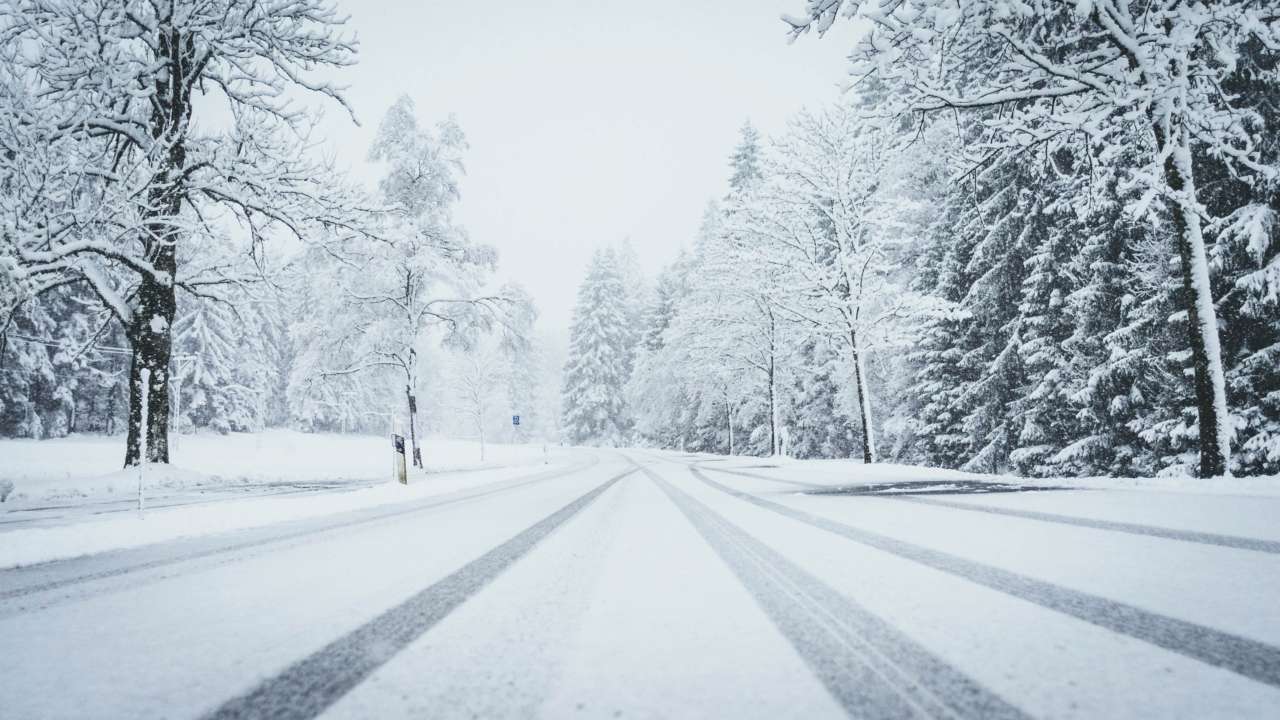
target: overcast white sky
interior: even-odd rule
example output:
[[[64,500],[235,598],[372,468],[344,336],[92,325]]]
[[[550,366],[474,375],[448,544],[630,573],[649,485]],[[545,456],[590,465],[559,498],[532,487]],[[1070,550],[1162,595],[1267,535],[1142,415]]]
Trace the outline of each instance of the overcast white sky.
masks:
[[[463,0],[341,0],[360,42],[360,63],[340,75],[363,127],[353,127],[342,112],[330,107],[320,130],[333,141],[339,162],[363,177],[371,177],[363,158],[383,113],[401,93],[414,98],[421,120],[430,123],[455,113],[471,144],[459,216],[475,240],[498,247],[501,276],[523,282],[539,304],[542,330],[557,333],[568,325],[576,288],[594,246],[630,237],[648,273],[656,271],[693,237],[707,200],[725,193],[728,156],[747,117],[765,134],[779,132],[793,112],[837,99],[852,41],[848,35],[808,36],[788,46],[781,12],[800,13],[804,0],[561,0],[474,2]]]

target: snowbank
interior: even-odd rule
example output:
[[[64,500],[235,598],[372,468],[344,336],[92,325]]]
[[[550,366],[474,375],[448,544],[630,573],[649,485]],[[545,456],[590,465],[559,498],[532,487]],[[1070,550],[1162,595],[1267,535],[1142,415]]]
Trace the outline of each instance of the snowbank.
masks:
[[[1065,487],[1085,489],[1111,489],[1193,493],[1198,494],[1280,496],[1280,476],[1204,479],[1189,477],[1122,478],[1102,477],[1076,478],[1027,478],[1010,475],[978,474],[940,468],[884,463],[867,465],[857,460],[798,460],[787,458],[772,458],[700,454],[687,457],[705,463],[708,467],[739,470],[805,484],[832,486],[929,481],[957,481],[1011,484],[1033,487]]]
[[[320,481],[351,481],[357,485],[388,478],[390,467],[389,441],[383,436],[302,433],[280,429],[254,433],[180,435],[171,454],[173,466],[148,474],[148,488],[162,489]],[[136,472],[120,470],[125,444],[121,436],[78,435],[52,440],[0,439],[0,480],[9,479],[16,485],[12,501],[73,501],[92,497],[129,494],[136,488]],[[481,463],[478,443],[432,436],[425,441],[423,456],[428,472],[501,466],[542,461],[542,445],[486,445],[485,461]]]

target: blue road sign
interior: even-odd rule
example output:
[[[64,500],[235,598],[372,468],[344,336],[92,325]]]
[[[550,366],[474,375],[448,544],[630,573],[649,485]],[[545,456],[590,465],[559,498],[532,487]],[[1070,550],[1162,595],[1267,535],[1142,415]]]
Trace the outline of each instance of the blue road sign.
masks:
[[[513,426],[519,426],[520,424],[520,416],[518,415],[513,415],[512,418],[512,422]]]

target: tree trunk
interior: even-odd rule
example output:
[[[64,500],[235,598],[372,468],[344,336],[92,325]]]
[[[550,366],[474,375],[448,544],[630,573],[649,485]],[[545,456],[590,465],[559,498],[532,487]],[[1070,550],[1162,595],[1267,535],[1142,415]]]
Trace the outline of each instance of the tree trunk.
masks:
[[[728,452],[729,456],[734,456],[734,434],[733,419],[732,406],[727,403],[726,405],[726,409],[728,436],[729,447]]]
[[[146,432],[146,463],[166,463],[170,462],[168,436],[170,415],[168,371],[172,347],[171,326],[175,310],[175,294],[172,284],[162,284],[145,275],[138,291],[138,303],[128,333],[132,348],[129,387],[129,416],[125,466],[136,466],[141,460],[141,433]],[[142,368],[150,369],[145,431],[142,427]],[[157,255],[157,268],[164,263],[173,266],[173,249],[170,245]]]
[[[862,432],[863,460],[867,465],[877,461],[876,455],[874,433],[870,400],[863,363],[863,356],[858,346],[856,333],[850,332],[852,346],[853,364],[858,396],[858,403]]]
[[[1196,206],[1196,192],[1189,144],[1184,130],[1171,128],[1155,122],[1156,144],[1163,150],[1169,150],[1164,165],[1165,181],[1176,196],[1170,207],[1177,250],[1181,261],[1184,299],[1192,357],[1199,429],[1200,477],[1208,478],[1228,475],[1230,458],[1230,429],[1218,327],[1200,218]]]
[[[414,390],[417,374],[417,360],[416,349],[411,346],[409,350],[409,358],[406,370],[406,394],[409,412],[409,429],[412,465],[419,468],[423,468],[422,454],[418,445],[416,434],[416,421],[417,405]],[[411,276],[406,276],[406,285],[405,296],[407,301],[411,294]],[[409,337],[411,343],[416,341],[416,337],[410,332]]]
[[[776,381],[776,373],[772,357],[769,362],[768,381],[768,393],[770,432],[770,455],[775,456],[779,453],[778,442],[778,419],[777,404]]]
[[[141,461],[141,433],[146,432],[147,462],[169,463],[168,427],[170,418],[168,376],[172,346],[171,330],[176,306],[174,281],[177,271],[177,247],[181,234],[176,222],[185,199],[185,136],[190,120],[190,93],[194,82],[195,42],[193,35],[162,27],[156,39],[156,60],[164,64],[166,70],[158,76],[149,130],[154,139],[167,145],[167,152],[150,183],[147,193],[146,228],[141,240],[154,273],[142,273],[137,293],[136,306],[126,331],[132,348],[129,397],[130,404],[125,466],[136,465]],[[142,427],[142,368],[150,369],[145,430]]]
[[[422,467],[421,454],[419,451],[416,436],[416,399],[413,394],[411,385],[406,385],[406,394],[409,419],[409,430],[412,465],[416,467]]]

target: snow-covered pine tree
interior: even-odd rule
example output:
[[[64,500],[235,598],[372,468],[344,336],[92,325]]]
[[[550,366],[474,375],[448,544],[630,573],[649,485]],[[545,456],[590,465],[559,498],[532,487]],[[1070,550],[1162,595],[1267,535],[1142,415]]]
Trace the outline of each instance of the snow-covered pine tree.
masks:
[[[1221,321],[1227,387],[1233,410],[1236,450],[1231,469],[1238,474],[1280,474],[1280,174],[1243,174],[1236,171],[1230,162],[1203,151],[1195,158],[1205,192],[1204,202],[1211,217],[1221,218],[1209,226],[1209,236],[1214,242],[1210,254]],[[1223,87],[1243,108],[1258,153],[1267,167],[1280,166],[1280,107],[1274,99],[1280,95],[1280,53],[1257,38],[1246,44],[1236,59],[1237,71],[1223,82]]]
[[[288,379],[291,373],[294,350],[288,332],[288,319],[286,298],[282,292],[273,290],[258,299],[256,306],[258,318],[253,346],[260,352],[259,362],[264,374],[260,382],[264,392],[262,421],[266,427],[277,427],[286,425],[289,419],[288,394]],[[247,339],[242,337],[242,348]]]
[[[562,394],[563,424],[566,439],[575,444],[610,446],[624,445],[629,421],[626,414],[624,394],[627,344],[629,335],[625,288],[612,248],[596,249],[578,292],[571,328],[569,356],[565,368]]]
[[[978,180],[988,194],[977,208],[986,225],[965,271],[974,279],[962,302],[970,314],[968,350],[961,360],[978,378],[964,386],[960,401],[965,413],[964,425],[972,443],[963,469],[997,472],[1007,468],[1022,419],[1017,402],[1023,396],[1025,379],[1022,358],[1022,327],[1019,302],[1028,271],[1027,260],[1047,235],[1047,220],[1043,212],[1045,201],[1023,169],[1003,162],[987,170]]]
[[[175,396],[180,396],[181,415],[175,420],[185,427],[207,427],[223,433],[262,430],[269,422],[268,407],[283,375],[271,335],[266,332],[268,321],[263,312],[265,306],[253,300],[233,300],[221,301],[183,298],[179,303],[174,326],[173,384]]]
[[[1220,297],[1224,350],[1228,365],[1227,381],[1235,412],[1237,452],[1234,457],[1233,472],[1250,475],[1280,473],[1280,308],[1280,212],[1280,198],[1274,195],[1267,203],[1257,202],[1232,213],[1215,230],[1218,241],[1213,254],[1215,268],[1226,286]]]
[[[685,275],[689,260],[683,249],[678,259],[670,266],[663,269],[657,276],[653,295],[645,313],[640,345],[641,349],[653,352],[660,350],[665,344],[664,335],[670,326],[687,291]]]
[[[904,237],[897,251],[895,290],[927,299],[914,314],[888,322],[902,341],[889,352],[873,355],[871,369],[881,396],[881,442],[887,455],[901,462],[951,465],[963,440],[950,409],[956,398],[957,363],[963,352],[955,345],[968,318],[959,304],[972,279],[964,276],[976,234],[963,232],[964,222],[976,218],[970,182],[956,180],[964,174],[956,160],[958,140],[954,126],[936,122],[912,132],[907,143],[896,142],[877,182],[892,187],[893,204],[886,212]]]
[[[645,313],[634,368],[625,389],[627,404],[639,437],[660,447],[675,448],[689,435],[686,414],[691,402],[684,373],[677,371],[685,360],[681,348],[668,346],[667,337],[686,294],[684,274],[689,260],[682,251],[680,259],[658,273],[653,294]]]
[[[812,30],[823,33],[840,17],[874,14],[852,57],[854,74],[873,77],[887,86],[885,115],[969,112],[984,128],[980,153],[984,160],[995,154],[1016,158],[1035,146],[1063,147],[1078,143],[1082,137],[1101,149],[1098,160],[1114,164],[1140,133],[1145,156],[1133,166],[1113,165],[1146,191],[1133,210],[1171,228],[1171,255],[1179,260],[1183,287],[1181,294],[1195,390],[1200,476],[1213,477],[1229,472],[1232,423],[1229,413],[1221,343],[1202,221],[1206,188],[1197,182],[1196,155],[1214,157],[1240,175],[1264,182],[1277,177],[1277,162],[1256,139],[1263,124],[1251,98],[1271,94],[1242,92],[1231,84],[1273,61],[1280,43],[1280,28],[1250,0],[1220,0],[1212,4],[1189,6],[1179,0],[1131,3],[1025,0],[1014,7],[1001,0],[983,0],[958,6],[945,0],[933,0],[873,8],[864,0],[808,0],[803,17],[786,19],[796,36]],[[1268,62],[1249,62],[1256,55]]]
[[[93,309],[94,300],[85,289],[71,284],[32,294],[10,294],[5,314],[0,315],[0,435],[42,438],[63,436],[71,432],[114,431],[124,420],[123,369],[127,368],[127,352],[121,330],[104,311]]]
[[[790,454],[798,458],[842,458],[854,456],[861,451],[855,439],[853,429],[857,423],[849,415],[857,415],[856,402],[841,402],[841,397],[848,397],[844,389],[855,384],[848,378],[848,367],[827,339],[819,336],[811,336],[800,342],[796,355],[798,369],[790,395],[794,398],[791,415],[787,421],[791,439]]]
[[[1065,269],[1076,281],[1063,309],[1071,332],[1061,345],[1066,357],[1063,391],[1074,418],[1074,437],[1045,462],[1064,475],[1138,474],[1151,465],[1151,451],[1135,426],[1136,418],[1152,411],[1150,403],[1182,383],[1163,369],[1155,353],[1162,344],[1156,336],[1147,348],[1145,336],[1166,326],[1156,318],[1135,324],[1152,306],[1141,299],[1139,250],[1153,230],[1149,224],[1124,211],[1129,200],[1117,174],[1101,167],[1090,177],[1074,178],[1069,189],[1076,216],[1070,230],[1079,234],[1079,248]]]
[[[739,130],[740,139],[730,158],[731,175],[729,181],[731,195],[742,192],[761,179],[763,175],[761,164],[762,150],[759,133],[748,119]]]
[[[906,377],[907,386],[901,396],[907,407],[903,412],[912,418],[916,446],[914,457],[928,464],[945,467],[959,467],[971,457],[971,445],[962,423],[968,411],[963,402],[968,387],[981,378],[981,369],[964,359],[977,350],[981,338],[973,329],[976,322],[965,301],[975,278],[971,261],[975,247],[982,237],[984,222],[976,197],[976,183],[971,178],[951,185],[938,218],[928,229],[929,242],[918,260],[913,286],[918,292],[928,293],[941,304],[920,322],[916,330],[918,340],[906,357],[912,370]]]
[[[1070,395],[1068,368],[1071,360],[1063,344],[1072,334],[1071,318],[1066,307],[1067,300],[1076,288],[1076,282],[1070,271],[1086,229],[1075,223],[1066,206],[1075,189],[1060,180],[1039,183],[1042,196],[1061,198],[1044,204],[1034,202],[1030,211],[1037,219],[1031,233],[1018,309],[1021,360],[1024,373],[1025,389],[1012,410],[1017,418],[1010,459],[1019,474],[1045,476],[1054,474],[1057,468],[1050,460],[1080,435]]]
[[[251,429],[237,411],[242,399],[236,391],[235,372],[240,359],[237,355],[237,327],[243,325],[227,306],[211,302],[201,302],[197,299],[189,304],[180,301],[174,327],[174,347],[176,371],[173,381],[175,393],[180,397],[181,416],[177,419],[181,426],[209,427],[222,432]]]
[[[642,338],[646,310],[649,305],[651,291],[632,242],[629,237],[623,239],[615,251],[615,259],[625,292],[625,307],[627,315],[627,320],[624,326],[624,378],[628,379],[633,371],[637,351]]]
[[[1100,371],[1113,373],[1110,379],[1119,383],[1099,398],[1107,402],[1115,419],[1127,420],[1125,427],[1141,439],[1141,452],[1134,458],[1138,475],[1148,476],[1165,472],[1183,473],[1195,467],[1198,437],[1198,414],[1193,391],[1194,375],[1189,363],[1191,354],[1186,342],[1187,315],[1180,310],[1185,287],[1170,263],[1160,260],[1167,257],[1167,238],[1158,233],[1143,233],[1134,251],[1135,261],[1129,271],[1134,275],[1132,307],[1126,314],[1124,324],[1107,338],[1112,358]],[[1183,392],[1170,392],[1170,388],[1182,388]]]

